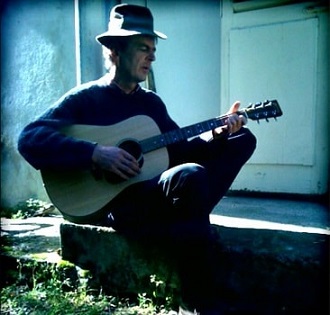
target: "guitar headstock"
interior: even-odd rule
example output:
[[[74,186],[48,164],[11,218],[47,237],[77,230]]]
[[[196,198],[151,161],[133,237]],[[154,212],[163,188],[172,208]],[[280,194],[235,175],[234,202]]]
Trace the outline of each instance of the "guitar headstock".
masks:
[[[283,113],[277,101],[278,100],[272,100],[270,101],[266,100],[266,101],[249,105],[249,106],[242,110],[248,117],[249,119],[258,121],[264,118],[267,122],[269,118],[275,118],[276,120],[276,117],[282,116]]]

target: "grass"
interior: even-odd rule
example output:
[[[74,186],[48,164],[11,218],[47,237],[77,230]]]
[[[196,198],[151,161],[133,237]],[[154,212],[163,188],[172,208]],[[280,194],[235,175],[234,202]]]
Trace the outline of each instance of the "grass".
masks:
[[[39,213],[41,213],[50,206],[50,204],[44,201],[38,200],[40,199],[29,198],[29,199],[23,202],[19,202],[16,206],[9,208],[5,208],[1,207],[1,217],[7,218],[18,219],[24,219],[30,217],[35,216]]]
[[[49,263],[41,261],[39,256],[32,259],[18,259],[12,268],[6,270],[4,275],[7,280],[1,282],[1,315],[54,315],[58,314],[65,315],[75,314],[98,315],[108,314],[117,315],[154,315],[177,314],[172,310],[174,298],[164,296],[165,284],[154,275],[150,277],[150,285],[153,293],[149,296],[145,293],[141,293],[134,296],[113,296],[105,294],[100,288],[96,289],[90,286],[92,278],[88,271],[82,270],[70,263],[62,260],[57,263]],[[1,216],[9,218],[26,218],[35,215],[38,211],[42,211],[48,204],[32,198],[11,209],[1,209]],[[10,244],[3,244],[3,239],[1,251],[5,253]]]
[[[166,299],[165,305],[159,305],[157,301],[161,292],[158,287],[163,285],[161,280],[157,280],[154,275],[151,279],[151,285],[155,287],[152,296],[149,296],[145,293],[139,294],[135,297],[111,296],[105,294],[100,290],[90,288],[88,284],[90,276],[89,272],[84,270],[80,270],[70,263],[62,261],[57,264],[52,264],[30,260],[31,261],[18,261],[18,270],[17,278],[13,283],[5,285],[1,290],[1,314],[16,315],[38,315],[75,314],[100,315],[104,314],[123,315],[134,315],[177,314],[171,310],[172,302],[171,298]],[[78,270],[77,277],[73,276],[74,270]]]

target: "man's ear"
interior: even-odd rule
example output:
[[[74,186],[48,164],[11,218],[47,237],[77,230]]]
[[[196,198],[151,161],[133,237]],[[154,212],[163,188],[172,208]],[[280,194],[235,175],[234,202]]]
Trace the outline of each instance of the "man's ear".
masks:
[[[116,49],[112,49],[111,52],[111,59],[114,65],[118,65],[119,61],[120,55],[119,51]]]

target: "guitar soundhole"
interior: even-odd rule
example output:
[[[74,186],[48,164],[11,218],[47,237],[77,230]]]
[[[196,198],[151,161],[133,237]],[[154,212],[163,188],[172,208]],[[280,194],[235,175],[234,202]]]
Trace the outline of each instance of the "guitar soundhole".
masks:
[[[132,139],[127,139],[120,141],[117,146],[122,149],[134,156],[138,163],[140,167],[141,169],[144,161],[143,157],[142,150],[140,145],[136,140]],[[122,179],[122,178],[115,174],[111,172],[105,172],[105,179],[111,183],[119,183],[125,180]]]
[[[136,140],[132,139],[128,139],[121,141],[117,146],[131,154],[138,161],[140,168],[143,166],[143,161],[144,163],[142,152],[140,145]]]

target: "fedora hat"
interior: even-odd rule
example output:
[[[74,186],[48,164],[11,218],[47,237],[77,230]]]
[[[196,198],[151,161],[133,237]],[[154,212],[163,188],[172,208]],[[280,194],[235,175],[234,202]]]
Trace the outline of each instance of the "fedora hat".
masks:
[[[106,46],[113,37],[117,37],[137,35],[148,35],[164,39],[168,37],[164,34],[154,30],[153,16],[150,10],[146,7],[134,5],[126,4],[120,4],[115,6],[114,6],[110,12],[110,17],[108,25],[108,30],[100,35],[96,36],[96,40],[103,45]]]

